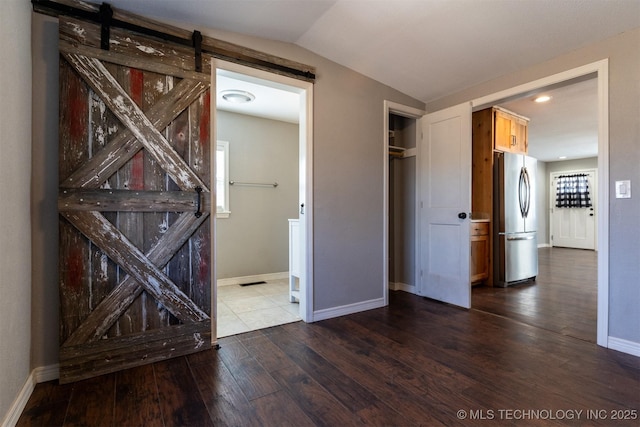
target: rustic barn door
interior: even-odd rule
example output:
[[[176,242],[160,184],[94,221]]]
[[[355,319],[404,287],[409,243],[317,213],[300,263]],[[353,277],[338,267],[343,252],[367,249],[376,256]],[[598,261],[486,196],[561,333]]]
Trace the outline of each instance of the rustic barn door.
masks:
[[[101,49],[100,25],[60,17],[60,84],[59,197],[60,229],[59,233],[60,349],[60,381],[64,383],[211,348],[212,227],[211,223],[210,66],[205,57],[202,73],[194,71],[194,49],[172,45],[122,30],[110,29],[109,50]]]

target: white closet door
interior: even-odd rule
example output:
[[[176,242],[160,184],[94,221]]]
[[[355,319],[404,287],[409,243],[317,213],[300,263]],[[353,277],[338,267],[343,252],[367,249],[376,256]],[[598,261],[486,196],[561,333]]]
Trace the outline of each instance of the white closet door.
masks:
[[[422,120],[423,137],[419,146],[419,165],[418,172],[419,194],[419,249],[420,268],[418,280],[420,285],[419,293],[424,296],[466,308],[470,308],[471,294],[469,270],[470,266],[470,236],[469,217],[471,206],[471,163],[472,115],[470,103],[461,105],[427,115]]]

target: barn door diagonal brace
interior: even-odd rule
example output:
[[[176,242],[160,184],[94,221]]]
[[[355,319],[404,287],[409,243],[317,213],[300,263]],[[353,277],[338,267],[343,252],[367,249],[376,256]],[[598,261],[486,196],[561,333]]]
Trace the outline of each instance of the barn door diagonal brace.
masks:
[[[100,339],[133,302],[144,288],[133,276],[126,276],[113,290],[110,294],[103,299],[65,342],[63,346],[71,346]],[[175,252],[181,248],[195,231],[206,219],[208,215],[204,215],[198,218],[191,214],[185,212],[178,219],[158,241],[150,251],[145,254],[148,260],[161,270],[168,263]]]
[[[77,211],[73,212],[61,212],[61,215],[97,246],[110,258],[125,270],[151,295],[160,302],[177,318],[184,322],[191,322],[209,319],[209,315],[200,308],[165,274],[134,245],[112,224],[103,216],[96,212],[88,212]]]
[[[209,191],[207,187],[172,147],[144,113],[129,96],[99,60],[75,54],[62,53],[66,60],[83,78],[114,114],[132,133],[144,146],[147,150],[181,189],[192,189],[199,185],[205,191]]]

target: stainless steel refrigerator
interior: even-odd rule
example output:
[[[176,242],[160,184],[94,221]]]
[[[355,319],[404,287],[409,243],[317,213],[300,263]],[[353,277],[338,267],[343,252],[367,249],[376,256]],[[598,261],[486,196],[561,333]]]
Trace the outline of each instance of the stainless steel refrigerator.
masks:
[[[505,287],[517,283],[535,279],[538,273],[537,228],[535,187],[536,159],[524,155],[495,152],[494,157],[494,228],[495,232],[494,241],[494,276],[496,285]]]

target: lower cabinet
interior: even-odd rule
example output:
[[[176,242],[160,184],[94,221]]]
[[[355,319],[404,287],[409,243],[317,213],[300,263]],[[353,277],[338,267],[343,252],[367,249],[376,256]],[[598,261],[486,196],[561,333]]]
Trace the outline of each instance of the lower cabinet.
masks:
[[[470,280],[472,284],[478,284],[489,277],[489,222],[471,222],[470,238],[471,250]]]

